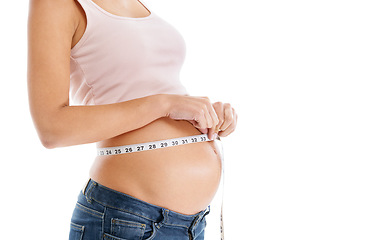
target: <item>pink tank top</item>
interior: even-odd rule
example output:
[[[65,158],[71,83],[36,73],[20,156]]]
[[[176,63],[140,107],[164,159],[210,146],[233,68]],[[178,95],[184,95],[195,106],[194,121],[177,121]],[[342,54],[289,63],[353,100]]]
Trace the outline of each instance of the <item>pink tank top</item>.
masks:
[[[75,105],[95,105],[115,103],[156,94],[189,94],[180,81],[179,75],[185,56],[185,44],[184,40],[177,30],[150,10],[142,3],[147,10],[151,12],[149,16],[138,18],[123,17],[109,13],[91,0],[78,0],[85,12],[87,20],[87,27],[81,39],[71,50],[70,61],[70,98]]]

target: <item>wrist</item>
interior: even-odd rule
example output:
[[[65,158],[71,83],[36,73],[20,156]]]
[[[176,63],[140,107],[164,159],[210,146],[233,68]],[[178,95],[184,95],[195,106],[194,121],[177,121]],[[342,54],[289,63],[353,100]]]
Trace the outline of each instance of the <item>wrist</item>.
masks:
[[[159,118],[164,117],[168,117],[168,115],[170,111],[171,102],[169,99],[169,95],[167,94],[157,94],[150,97],[154,98],[150,100],[154,105],[153,104],[153,109],[155,109],[159,114]]]

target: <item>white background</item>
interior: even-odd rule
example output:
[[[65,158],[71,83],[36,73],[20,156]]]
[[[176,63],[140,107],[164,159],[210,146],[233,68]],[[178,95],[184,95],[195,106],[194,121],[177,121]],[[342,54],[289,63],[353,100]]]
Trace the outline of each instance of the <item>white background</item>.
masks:
[[[225,153],[226,177],[224,202],[226,239],[270,240],[275,239],[296,240],[371,239],[371,99],[370,95],[371,87],[371,9],[369,1],[351,0],[312,0],[210,1],[146,0],[147,5],[172,24],[183,34],[187,44],[187,56],[181,75],[182,82],[193,96],[208,96],[215,101],[230,102],[238,112],[239,120],[236,132],[223,140]],[[70,219],[77,195],[88,176],[88,169],[95,155],[95,144],[48,150],[41,145],[34,128],[28,107],[26,78],[27,64],[27,29],[28,1],[3,1],[0,8],[1,84],[0,105],[1,162],[0,171],[1,216],[3,221],[1,227],[1,239],[67,239]],[[208,239],[218,239],[217,212],[209,216]],[[221,200],[219,195],[214,202]]]

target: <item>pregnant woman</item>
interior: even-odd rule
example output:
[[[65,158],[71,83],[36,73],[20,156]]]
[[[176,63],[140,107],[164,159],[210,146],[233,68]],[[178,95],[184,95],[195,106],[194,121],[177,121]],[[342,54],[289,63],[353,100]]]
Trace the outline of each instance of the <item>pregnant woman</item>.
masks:
[[[90,179],[80,193],[71,219],[70,240],[121,239],[151,239],[160,240],[203,239],[209,205],[219,186],[222,170],[221,153],[217,143],[235,130],[238,115],[230,104],[219,102],[211,103],[207,97],[190,96],[179,80],[179,73],[185,57],[185,42],[177,30],[138,0],[30,0],[28,27],[28,80],[30,111],[41,142],[47,149],[96,142],[98,154],[90,170]]]

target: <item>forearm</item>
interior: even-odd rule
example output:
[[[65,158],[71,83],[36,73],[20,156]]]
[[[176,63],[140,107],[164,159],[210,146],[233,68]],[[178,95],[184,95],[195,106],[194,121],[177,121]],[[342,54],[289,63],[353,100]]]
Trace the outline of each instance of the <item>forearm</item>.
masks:
[[[127,132],[137,129],[146,125],[153,121],[166,115],[166,102],[163,101],[163,94],[155,95],[119,103],[91,106],[66,106],[61,108],[49,121],[48,126],[49,130],[42,142],[47,148],[51,148],[82,144],[95,142],[110,138],[118,135]]]

